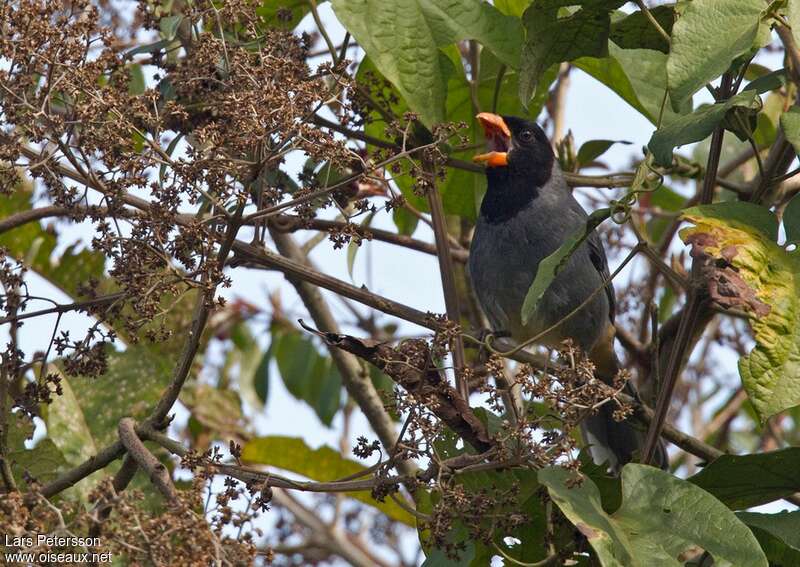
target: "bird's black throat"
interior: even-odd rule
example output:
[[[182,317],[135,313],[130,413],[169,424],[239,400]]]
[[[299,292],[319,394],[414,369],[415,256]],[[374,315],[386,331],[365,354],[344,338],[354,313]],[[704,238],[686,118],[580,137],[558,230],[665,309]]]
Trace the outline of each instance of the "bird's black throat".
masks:
[[[491,167],[486,169],[487,181],[487,192],[483,199],[480,209],[481,216],[491,224],[495,224],[506,221],[512,218],[538,197],[542,187],[550,180],[554,157],[551,152],[545,159],[537,160],[525,160],[524,166],[520,167],[512,161],[507,167]]]

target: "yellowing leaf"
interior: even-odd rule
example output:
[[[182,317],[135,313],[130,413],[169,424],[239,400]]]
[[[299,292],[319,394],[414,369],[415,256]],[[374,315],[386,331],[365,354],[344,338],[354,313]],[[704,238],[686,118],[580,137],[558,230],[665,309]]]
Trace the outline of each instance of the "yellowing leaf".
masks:
[[[367,468],[355,461],[345,458],[338,452],[326,446],[312,450],[302,439],[283,436],[269,436],[251,439],[243,446],[242,461],[267,465],[294,472],[315,481],[331,482],[363,471]],[[349,496],[378,509],[391,518],[410,526],[415,526],[415,519],[388,496],[384,502],[375,501],[369,492],[359,491],[345,493]]]
[[[691,208],[684,212],[684,218],[695,225],[681,231],[682,240],[693,245],[693,256],[705,253],[713,262],[714,268],[709,271],[709,288],[712,298],[723,306],[747,310],[755,315],[750,321],[757,345],[750,354],[739,359],[739,370],[746,390],[761,420],[800,403],[800,254],[787,252],[776,243],[777,223],[772,213],[762,207],[746,203],[731,202]]]

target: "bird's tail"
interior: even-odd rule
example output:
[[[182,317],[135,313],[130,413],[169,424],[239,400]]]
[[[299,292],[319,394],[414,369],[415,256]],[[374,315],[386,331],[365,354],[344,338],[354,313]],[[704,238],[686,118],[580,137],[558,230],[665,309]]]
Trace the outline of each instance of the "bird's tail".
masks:
[[[591,445],[590,450],[594,461],[599,464],[607,463],[613,471],[619,472],[625,464],[638,458],[643,451],[647,432],[645,428],[631,419],[620,421],[614,419],[614,405],[609,402],[600,407],[597,413],[589,416],[582,421],[582,432],[586,443]],[[604,381],[610,384],[620,367],[619,362],[613,348],[613,329],[610,333],[610,340],[604,341],[589,354],[596,367],[596,375]],[[659,439],[652,461],[653,465],[666,470],[669,464],[667,452],[663,441]],[[640,397],[634,385],[630,381],[625,386],[624,393],[639,401]]]

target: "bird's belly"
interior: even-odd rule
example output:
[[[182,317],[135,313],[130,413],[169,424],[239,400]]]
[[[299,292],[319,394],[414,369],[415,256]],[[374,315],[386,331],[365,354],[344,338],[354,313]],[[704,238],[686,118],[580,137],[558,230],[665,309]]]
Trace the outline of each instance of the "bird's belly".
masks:
[[[540,261],[550,253],[547,246],[532,247],[522,240],[513,238],[480,238],[486,235],[476,234],[475,245],[470,257],[470,271],[474,289],[482,308],[495,331],[510,333],[513,339],[519,342],[537,337],[536,343],[556,348],[566,339],[571,339],[584,350],[592,350],[608,320],[608,305],[602,288],[585,305],[581,306],[603,282],[584,250],[579,248],[562,269],[540,300],[536,312],[525,325],[522,324],[521,309],[528,291],[535,277]],[[540,250],[544,253],[538,257],[532,249]]]

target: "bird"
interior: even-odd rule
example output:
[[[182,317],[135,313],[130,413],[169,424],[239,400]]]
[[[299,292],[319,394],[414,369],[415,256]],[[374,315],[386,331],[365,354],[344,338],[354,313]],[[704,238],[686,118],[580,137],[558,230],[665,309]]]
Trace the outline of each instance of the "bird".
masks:
[[[477,117],[489,145],[490,152],[474,156],[473,161],[486,164],[487,190],[481,204],[470,247],[468,272],[475,295],[494,332],[509,336],[519,344],[556,326],[537,341],[543,346],[558,348],[568,338],[583,351],[595,365],[596,375],[608,383],[621,367],[614,349],[615,293],[610,279],[607,257],[598,233],[594,229],[571,255],[542,296],[531,319],[523,324],[521,313],[523,303],[541,262],[559,248],[567,238],[585,228],[588,215],[572,194],[545,132],[535,122],[518,117],[482,112]],[[606,464],[614,474],[642,452],[645,432],[629,421],[615,421],[611,404],[605,404],[582,421],[581,428],[593,460],[599,465]],[[666,449],[660,441],[653,461],[656,466],[667,468]],[[625,392],[638,399],[634,386],[628,381]],[[584,307],[565,320],[566,316],[585,303]],[[604,293],[596,293],[602,286]]]

